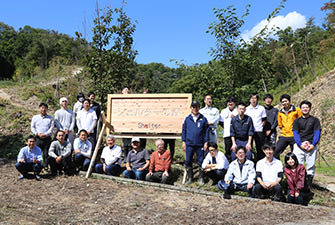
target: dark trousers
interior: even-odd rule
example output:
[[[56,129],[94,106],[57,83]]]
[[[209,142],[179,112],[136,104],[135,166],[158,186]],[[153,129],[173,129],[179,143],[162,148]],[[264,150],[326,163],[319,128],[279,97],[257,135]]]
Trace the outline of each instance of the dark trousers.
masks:
[[[246,148],[247,143],[248,145],[248,140],[244,141],[238,140],[240,139],[235,139],[235,140],[237,147],[242,146],[245,148]],[[247,159],[251,160],[252,158],[252,150],[248,151],[246,153],[246,159]],[[236,152],[231,151],[231,159],[232,161],[236,159],[237,158],[236,156]]]
[[[229,162],[231,162],[232,161],[231,156],[231,148],[233,143],[232,142],[231,137],[224,137],[225,151],[225,155]]]
[[[131,139],[129,138],[122,138],[123,145],[124,155],[124,159],[126,159],[129,151],[130,151],[132,147],[131,144]]]
[[[41,163],[24,163],[17,162],[15,165],[16,169],[24,176],[26,177],[28,174],[28,172],[34,172],[35,175],[37,175],[41,172],[42,168],[42,167]]]
[[[294,137],[286,137],[280,136],[278,140],[276,145],[276,149],[274,155],[275,158],[280,159],[280,154],[284,152],[288,145],[290,145],[291,151],[291,152],[293,151],[293,147],[295,143]]]
[[[85,156],[80,153],[78,153],[74,155],[73,159],[75,167],[82,168],[82,170],[86,171],[88,169],[90,162],[90,158],[85,157]]]
[[[62,158],[61,162],[59,163],[57,163],[55,158],[49,156],[48,159],[48,163],[50,166],[52,175],[56,175],[57,173],[57,171],[62,172],[64,170],[65,173],[69,174],[71,171],[72,162],[71,161],[71,156],[65,157],[67,158]]]
[[[219,189],[224,191],[225,192],[229,194],[233,194],[237,191],[241,191],[246,192],[249,194],[250,197],[252,194],[252,188],[250,189],[247,188],[248,184],[241,184],[235,183],[232,181],[228,184],[227,185],[223,179],[222,181],[220,181],[218,185]]]
[[[156,182],[166,184],[168,182],[169,176],[163,176],[163,173],[165,172],[160,171],[158,172],[153,172],[153,174],[151,175],[146,174],[148,175],[146,175],[145,180],[151,182]]]
[[[103,171],[103,164],[100,163],[95,166],[95,171],[98,173],[102,174],[104,173],[108,175],[115,176],[119,176],[121,171],[121,169],[120,165],[116,164],[106,166],[106,172]]]
[[[186,145],[186,152],[185,167],[188,168],[192,168],[193,160],[193,156],[195,152],[197,157],[197,162],[200,168],[201,168],[202,163],[204,159],[204,154],[203,147],[193,146]]]
[[[262,132],[255,132],[253,136],[253,140],[255,141],[256,149],[257,153],[256,151],[256,161],[258,161],[264,158],[265,156],[265,155],[262,148],[263,148],[264,142],[264,133]]]
[[[164,143],[164,147],[165,149],[169,149],[170,151],[171,157],[172,160],[175,152],[175,139],[163,139]],[[169,144],[169,148],[168,147]]]
[[[210,178],[212,181],[213,179],[213,184],[216,184],[218,181],[223,179],[227,171],[228,170],[222,169],[215,169],[217,170],[208,171],[210,172],[205,172],[206,176]]]
[[[48,163],[47,158],[48,160],[48,153],[51,142],[51,137],[47,137],[43,139],[38,137],[36,137],[36,144],[42,151],[43,159],[43,163],[45,167]]]
[[[277,132],[272,132],[268,135],[270,136],[266,136],[264,132],[264,143],[269,145],[272,146],[270,145],[275,145],[276,143]]]
[[[96,141],[96,133],[90,133],[89,137],[88,135],[88,140],[91,142],[92,146],[92,153],[95,149]]]
[[[270,194],[274,194],[274,200],[277,201],[281,201],[283,198],[282,188],[280,184],[278,184],[271,189],[270,190],[264,189],[258,182],[254,187],[254,194],[256,198],[263,198],[269,195]]]
[[[309,197],[311,193],[309,192],[300,192],[300,195],[298,197],[292,196],[290,194],[290,190],[288,190],[287,199],[287,201],[288,203],[299,204],[307,206],[309,202],[310,198]]]

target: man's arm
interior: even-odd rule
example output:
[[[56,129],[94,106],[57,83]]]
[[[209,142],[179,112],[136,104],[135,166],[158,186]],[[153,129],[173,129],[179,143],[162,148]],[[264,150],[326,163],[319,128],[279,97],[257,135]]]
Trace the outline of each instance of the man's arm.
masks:
[[[52,142],[49,149],[48,154],[50,157],[56,158],[57,156],[55,153],[56,148],[55,143],[57,142]]]
[[[49,126],[50,124],[49,128],[45,134],[47,136],[51,136],[54,128],[54,121],[52,117],[50,115],[50,122]]]
[[[31,132],[35,135],[39,134],[38,133],[36,127],[36,118],[34,115],[31,122]]]
[[[71,123],[69,129],[71,131],[73,131],[75,123],[75,119],[74,112],[71,111]]]

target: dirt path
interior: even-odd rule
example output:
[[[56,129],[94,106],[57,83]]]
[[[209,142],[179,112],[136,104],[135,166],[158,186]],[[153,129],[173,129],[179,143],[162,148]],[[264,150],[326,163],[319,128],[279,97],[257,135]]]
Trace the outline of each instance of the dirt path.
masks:
[[[0,224],[134,224],[255,224],[307,224],[311,221],[320,222],[315,224],[323,224],[327,222],[335,222],[333,217],[334,213],[331,209],[323,207],[308,207],[272,202],[268,200],[251,201],[247,198],[241,199],[224,200],[220,197],[208,196],[184,192],[163,190],[152,187],[142,187],[131,184],[117,183],[111,180],[91,179],[86,180],[78,176],[70,177],[63,176],[52,179],[43,179],[42,181],[30,180],[17,181],[17,173],[12,163],[0,165]]]

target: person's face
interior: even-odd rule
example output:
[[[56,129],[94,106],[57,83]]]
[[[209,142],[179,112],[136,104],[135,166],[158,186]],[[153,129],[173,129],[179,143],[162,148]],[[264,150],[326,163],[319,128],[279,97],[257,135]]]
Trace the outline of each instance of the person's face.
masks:
[[[38,109],[40,109],[40,112],[42,116],[45,116],[47,114],[48,108],[46,106],[42,106]]]
[[[257,105],[258,101],[256,96],[252,96],[249,101],[251,104],[252,105],[254,106]]]
[[[227,106],[231,112],[235,107],[235,102],[229,102],[228,101]]]
[[[94,102],[95,98],[95,96],[96,95],[92,94],[89,96],[89,100],[92,102]]]
[[[209,147],[209,150],[211,157],[215,157],[218,151],[218,150],[213,147]]]
[[[205,97],[204,102],[206,105],[207,107],[208,105],[208,107],[212,105],[212,97],[208,95],[208,96]]]
[[[82,142],[86,141],[88,136],[87,135],[85,132],[81,132],[79,135],[79,137]]]
[[[192,114],[197,115],[199,112],[200,107],[196,106],[191,106],[191,108]]]
[[[122,94],[129,94],[130,92],[128,88],[124,88],[122,91]]]
[[[36,143],[35,139],[31,138],[32,139],[28,139],[26,143],[28,144],[26,145],[30,148],[28,149],[33,149],[34,148]]]
[[[273,100],[271,98],[267,98],[264,100],[266,105],[269,106],[271,105]]]
[[[295,160],[291,157],[287,160],[287,164],[292,168],[294,168],[295,164]]]
[[[241,116],[243,116],[245,112],[245,106],[241,105],[239,105],[237,109],[238,110],[238,114]]]
[[[309,114],[311,109],[307,104],[303,104],[302,106],[301,104],[301,111],[303,115],[308,115]]]
[[[90,108],[90,103],[88,101],[84,101],[83,106],[86,111],[88,111]]]
[[[62,132],[58,132],[56,138],[60,143],[63,143],[65,139],[65,134]]]
[[[246,157],[246,154],[243,149],[239,149],[236,153],[236,156],[240,162],[244,162]]]
[[[64,100],[61,102],[61,106],[66,109],[68,104],[69,103],[65,100]]]
[[[164,153],[165,149],[164,148],[164,142],[160,141],[157,141],[156,144],[157,151],[161,154]]]
[[[140,142],[136,141],[134,141],[133,143],[132,141],[132,146],[134,150],[138,150],[140,146]]]
[[[268,149],[264,149],[263,151],[266,157],[268,158],[272,158],[274,154],[274,150],[271,148],[266,148]]]
[[[289,108],[290,104],[290,101],[288,100],[289,99],[283,98],[281,102],[282,106],[285,108]]]
[[[107,138],[106,142],[107,144],[107,146],[112,147],[114,146],[115,140],[112,138]]]

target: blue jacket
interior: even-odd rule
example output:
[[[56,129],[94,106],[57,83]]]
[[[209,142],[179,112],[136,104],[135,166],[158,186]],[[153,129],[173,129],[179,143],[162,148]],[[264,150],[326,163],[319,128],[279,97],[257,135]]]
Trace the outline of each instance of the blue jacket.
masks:
[[[196,122],[195,123],[191,114],[185,118],[182,128],[182,141],[187,143],[185,144],[191,146],[196,146],[200,147],[204,145],[204,143],[208,142],[208,136],[209,128],[207,119],[201,114],[199,112],[199,116]]]
[[[247,115],[244,115],[244,119],[240,120],[238,115],[236,116],[234,116],[231,121],[230,131],[230,135],[234,137],[239,140],[244,141],[248,140],[248,136],[253,136],[254,132],[254,128],[252,120],[252,118]]]

